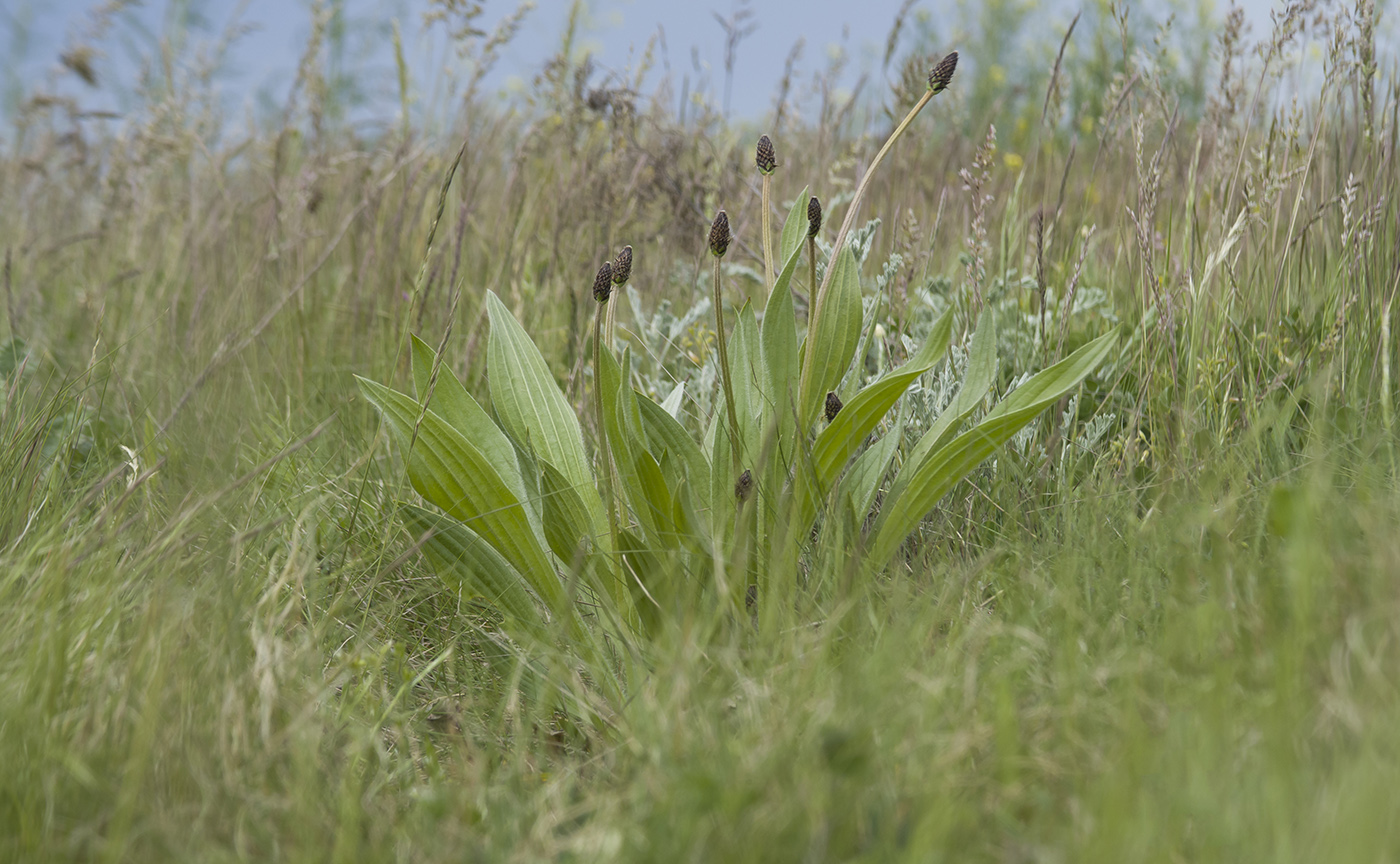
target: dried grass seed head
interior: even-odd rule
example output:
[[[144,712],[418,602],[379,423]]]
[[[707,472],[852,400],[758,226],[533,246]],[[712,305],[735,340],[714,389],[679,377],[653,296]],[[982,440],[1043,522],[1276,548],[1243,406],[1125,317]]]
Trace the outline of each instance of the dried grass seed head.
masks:
[[[761,173],[765,175],[772,174],[776,167],[776,156],[773,144],[769,136],[765,134],[759,138],[756,148],[756,164]]]
[[[958,51],[952,51],[938,62],[931,71],[928,78],[929,89],[936,94],[941,92],[948,87],[953,77],[958,61]]]
[[[810,238],[815,238],[820,230],[822,223],[823,213],[821,203],[817,197],[813,196],[809,200],[807,208],[808,226],[807,236]]]
[[[732,238],[727,213],[722,208],[716,215],[711,227],[708,240],[709,249],[712,254],[722,258],[726,253]]]
[[[595,277],[592,290],[594,298],[598,303],[606,303],[610,297],[612,285],[613,271],[611,262],[604,262],[599,269]]]
[[[633,253],[631,245],[626,245],[617,255],[612,264],[612,283],[617,286],[623,286],[629,281],[633,262]]]

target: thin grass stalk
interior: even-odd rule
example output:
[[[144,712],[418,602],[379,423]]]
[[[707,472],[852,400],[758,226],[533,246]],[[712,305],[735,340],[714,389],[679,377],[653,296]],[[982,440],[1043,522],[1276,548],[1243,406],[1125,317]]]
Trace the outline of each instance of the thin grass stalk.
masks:
[[[465,137],[447,171],[440,187],[435,211],[429,226],[429,231],[418,273],[408,302],[405,306],[398,339],[401,356],[407,356],[410,350],[409,327],[413,309],[419,300],[427,280],[431,256],[434,248],[439,225],[445,209],[447,195],[457,171],[462,162],[470,139]]]

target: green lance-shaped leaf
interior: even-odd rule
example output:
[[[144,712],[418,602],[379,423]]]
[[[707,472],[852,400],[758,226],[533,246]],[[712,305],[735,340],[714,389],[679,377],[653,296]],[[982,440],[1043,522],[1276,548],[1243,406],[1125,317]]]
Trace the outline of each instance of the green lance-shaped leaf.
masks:
[[[790,454],[794,446],[796,424],[795,411],[800,372],[800,354],[795,313],[790,284],[801,254],[801,244],[799,241],[786,256],[786,262],[774,285],[766,306],[760,336],[764,372],[763,393],[765,421],[761,431],[767,435],[767,424],[777,423],[779,458],[773,463],[775,467],[790,464]],[[806,224],[804,214],[802,224],[803,238]]]
[[[470,597],[481,597],[499,609],[507,618],[506,630],[514,638],[528,637],[535,640],[544,639],[546,621],[527,583],[516,569],[494,548],[464,524],[443,515],[406,503],[399,510],[405,526],[415,542],[422,539],[421,550],[441,579],[451,587]]]
[[[549,546],[562,563],[570,566],[581,552],[587,552],[592,545],[607,551],[612,543],[606,525],[600,526],[594,523],[593,517],[576,488],[550,463],[543,461],[540,465],[540,494],[544,533]]]
[[[630,352],[624,351],[621,366],[610,351],[601,352],[598,384],[602,389],[604,421],[607,426],[607,441],[622,489],[649,538],[656,540],[660,529],[654,520],[655,514],[647,499],[637,467],[637,456],[647,448],[641,437],[640,411],[631,397],[632,390],[627,383],[630,377]]]
[[[865,438],[918,377],[933,367],[947,350],[951,340],[953,314],[950,309],[936,324],[916,355],[903,365],[865,388],[843,407],[834,419],[818,436],[812,447],[811,471],[797,471],[795,486],[799,526],[807,526],[814,519],[820,501],[834,485],[848,462]]]
[[[710,465],[704,453],[689,432],[664,407],[639,394],[636,398],[642,423],[654,453],[669,453],[672,459],[676,459],[684,472],[689,486],[694,489],[708,489],[710,481]]]
[[[578,489],[589,508],[603,513],[601,500],[597,493],[577,417],[557,385],[537,347],[495,294],[487,291],[487,305],[490,321],[490,334],[488,342],[488,372],[492,404],[503,427],[518,443],[528,442],[540,458],[554,465]]]
[[[977,329],[973,336],[963,383],[955,397],[921,438],[904,462],[904,467],[891,485],[887,500],[893,500],[901,493],[905,484],[926,458],[946,445],[964,421],[975,411],[992,385],[997,370],[996,335],[992,306],[985,306],[981,315]]]
[[[659,545],[675,549],[681,542],[680,529],[675,520],[675,497],[666,481],[658,458],[651,450],[641,406],[645,403],[653,421],[663,423],[651,410],[666,413],[648,399],[639,395],[626,383],[630,377],[630,352],[625,352],[621,367],[608,351],[603,353],[600,373],[605,416],[608,427],[608,440],[622,489],[648,539]]]
[[[639,617],[639,624],[649,632],[657,632],[663,624],[661,613],[663,609],[670,609],[669,603],[674,589],[662,558],[638,536],[630,530],[622,529],[619,540],[625,568],[629,576],[628,586]]]
[[[702,496],[708,495],[707,506],[713,541],[721,548],[725,546],[733,529],[733,516],[735,504],[735,483],[738,478],[734,471],[729,440],[728,425],[724,417],[725,407],[722,399],[718,401],[705,438],[706,445],[710,452],[711,477],[709,490],[699,490]]]
[[[733,386],[740,433],[742,437],[741,450],[746,468],[758,457],[763,418],[763,391],[765,384],[760,380],[763,376],[759,329],[752,305],[746,302],[738,311],[729,350]]]
[[[482,452],[433,411],[424,412],[416,401],[404,394],[357,376],[362,391],[380,412],[405,450],[410,482],[423,497],[471,529],[504,556],[529,583],[554,615],[571,615],[567,598],[542,542],[533,529],[525,507]],[[418,437],[413,441],[412,432],[418,422]]]
[[[521,502],[526,503],[537,532],[541,530],[537,510],[518,461],[515,446],[489,415],[466,390],[449,368],[441,364],[429,408],[478,448],[496,469],[502,479]],[[420,404],[427,392],[434,364],[437,358],[436,352],[418,337],[412,336],[412,368],[415,388]]]
[[[902,413],[888,432],[858,457],[842,477],[838,485],[838,499],[848,503],[856,524],[862,523],[872,506],[881,481],[885,476],[901,441],[905,421]]]
[[[681,380],[672,390],[670,394],[662,401],[661,406],[673,419],[679,419],[684,400],[685,392],[685,382]]]
[[[643,448],[635,448],[633,476],[637,485],[638,495],[633,507],[649,510],[646,518],[642,519],[643,524],[651,526],[651,532],[660,543],[669,548],[680,548],[681,530],[675,519],[675,503],[660,466],[656,459]]]
[[[807,213],[809,198],[809,187],[805,187],[796,198],[785,220],[780,236],[778,260],[786,262],[805,245],[809,225]]]
[[[581,563],[584,581],[592,588],[595,596],[589,600],[603,605],[606,619],[620,619],[631,625],[630,601],[624,575],[619,573],[613,563],[611,537],[606,524],[600,526],[594,523],[594,514],[587,508],[578,492],[558,470],[547,462],[540,462],[540,494],[545,535],[550,547],[569,569]]]
[[[808,428],[816,417],[827,392],[837,389],[851,363],[862,334],[862,304],[858,265],[848,245],[841,249],[835,262],[825,306],[820,315],[813,314],[815,332],[809,331],[802,365],[799,403],[803,428]]]
[[[1020,386],[972,429],[958,436],[920,464],[904,486],[902,494],[884,506],[870,537],[871,561],[879,565],[887,563],[924,517],[950,489],[1002,445],[1059,399],[1073,390],[1114,352],[1119,334],[1112,332],[1089,343],[1059,363],[1042,371]]]

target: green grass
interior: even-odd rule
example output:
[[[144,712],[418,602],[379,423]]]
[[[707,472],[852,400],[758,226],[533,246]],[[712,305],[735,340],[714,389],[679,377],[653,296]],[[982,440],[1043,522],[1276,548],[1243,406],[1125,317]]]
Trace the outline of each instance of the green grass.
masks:
[[[527,107],[476,113],[430,249],[427,241],[458,140],[358,138],[339,128],[312,134],[316,92],[280,126],[213,138],[194,94],[150,95],[124,132],[87,126],[80,153],[60,106],[31,103],[0,134],[0,234],[7,323],[0,360],[0,860],[595,860],[1378,861],[1400,857],[1400,512],[1394,423],[1397,248],[1396,87],[1390,70],[1374,82],[1374,128],[1367,135],[1354,66],[1337,62],[1297,115],[1249,106],[1256,66],[1235,109],[1200,103],[1178,75],[1116,51],[1121,37],[1108,19],[1078,25],[1104,57],[1064,63],[1066,103],[1040,127],[1045,74],[994,84],[969,67],[873,179],[863,213],[881,218],[862,273],[868,298],[892,253],[904,256],[886,288],[885,332],[919,328],[945,307],[956,310],[960,345],[981,297],[998,318],[997,393],[1122,321],[1127,353],[944,498],[891,566],[869,581],[851,579],[855,541],[833,521],[802,558],[809,580],[780,628],[699,606],[656,635],[645,669],[604,724],[580,722],[538,685],[573,674],[567,652],[519,653],[488,606],[448,591],[399,527],[395,502],[414,499],[399,456],[352,376],[411,388],[405,332],[436,345],[455,312],[444,359],[478,397],[486,394],[485,290],[494,290],[536,339],[593,445],[589,286],[599,261],[629,242],[643,316],[690,308],[709,292],[705,234],[715,208],[729,208],[737,239],[725,261],[759,270],[755,132],[703,114],[684,129],[662,109],[595,113],[557,67]],[[775,207],[810,183],[839,221],[838,194],[876,145],[835,111],[769,131],[779,151]],[[714,346],[704,314],[663,354],[623,300],[615,313],[642,385],[664,396],[673,375],[697,382]],[[1032,214],[1044,206],[1048,324],[1043,337]],[[685,409],[694,428],[721,402],[714,379]],[[986,173],[981,220],[957,173]],[[1132,87],[1113,116],[1094,75]],[[757,281],[731,270],[727,289],[764,296]],[[1063,322],[1057,312],[1072,282],[1083,308]],[[975,156],[995,120],[1000,149]],[[1158,92],[1186,105],[1175,125]]]

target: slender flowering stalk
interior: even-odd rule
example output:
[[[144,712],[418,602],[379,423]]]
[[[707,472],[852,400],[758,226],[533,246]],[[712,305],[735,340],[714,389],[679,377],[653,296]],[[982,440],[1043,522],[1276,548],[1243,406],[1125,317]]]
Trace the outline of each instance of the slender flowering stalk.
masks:
[[[734,397],[726,342],[721,285],[721,260],[726,253],[731,240],[731,235],[727,214],[722,208],[716,215],[709,234],[709,249],[714,259],[713,280],[713,300],[716,319],[717,343],[722,382],[725,395],[732,454],[735,474],[739,473],[741,461],[736,405]]]
[[[620,555],[620,536],[612,471],[613,469],[604,414],[604,404],[601,375],[603,324],[607,303],[612,293],[614,270],[611,262],[604,262],[597,272],[592,289],[593,296],[597,303],[594,327],[594,385],[595,407],[599,446],[599,473],[603,475],[604,483],[605,504],[609,517],[610,536],[614,555]]]
[[[772,250],[772,236],[770,222],[770,212],[771,178],[776,166],[776,156],[773,144],[769,136],[765,134],[758,140],[756,148],[756,164],[762,176],[761,186],[762,190],[761,200],[762,210],[762,237],[764,260],[764,284],[770,294],[774,283],[775,274]]]
[[[812,302],[812,310],[809,322],[809,333],[815,333],[823,312],[837,258],[840,254],[869,183],[879,165],[894,144],[933,97],[947,88],[953,76],[958,60],[958,53],[953,51],[943,58],[930,72],[927,90],[887,139],[858,184],[832,248],[831,260],[821,284]],[[801,392],[807,392],[812,364],[806,362],[804,357],[801,387]],[[809,339],[808,350],[812,349]]]
[[[619,288],[625,286],[630,278],[632,261],[632,247],[628,245],[618,253],[612,262],[613,284]],[[603,326],[605,337],[605,343],[611,345],[615,343],[617,304],[609,304]]]
[[[809,221],[807,235],[809,270],[809,299],[815,298],[817,287],[815,273],[816,252],[815,239],[821,228],[823,215],[821,203],[817,197],[813,196],[808,203],[807,213]]]

